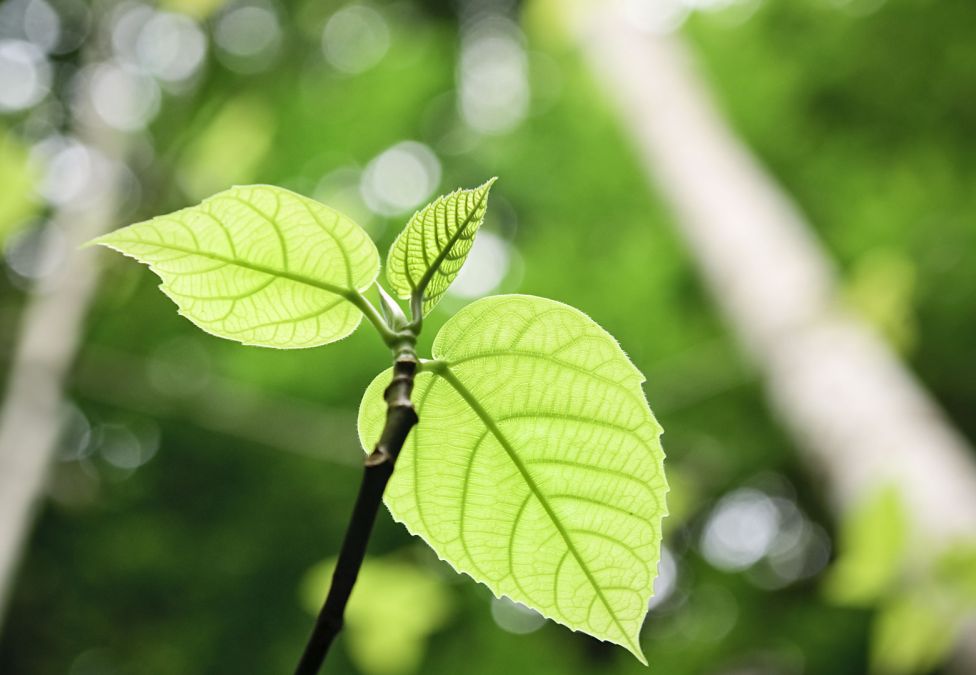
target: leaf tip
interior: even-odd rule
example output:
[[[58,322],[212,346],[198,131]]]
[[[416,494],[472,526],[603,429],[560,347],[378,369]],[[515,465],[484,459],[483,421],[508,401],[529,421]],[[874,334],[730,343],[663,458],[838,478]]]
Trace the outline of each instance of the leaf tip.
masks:
[[[79,245],[78,250],[88,249],[97,246],[109,246],[109,239],[112,233],[104,234],[89,240]]]
[[[648,661],[640,646],[639,635],[633,638],[633,643],[634,647],[628,649],[643,666],[648,667],[649,665]]]

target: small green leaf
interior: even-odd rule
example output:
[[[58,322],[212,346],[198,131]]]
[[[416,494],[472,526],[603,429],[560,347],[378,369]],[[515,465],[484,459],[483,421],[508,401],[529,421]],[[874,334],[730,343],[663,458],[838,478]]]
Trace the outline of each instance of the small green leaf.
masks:
[[[481,186],[470,190],[459,190],[440,197],[413,215],[405,228],[393,243],[388,256],[387,278],[394,292],[401,298],[421,297],[423,314],[425,317],[439,301],[462,267],[472,246],[475,234],[483,221],[487,206],[488,194],[496,178],[492,178]]]
[[[379,255],[369,235],[349,218],[317,202],[281,188],[259,185],[234,187],[204,200],[201,204],[112,232],[93,241],[144,262],[162,279],[161,290],[177,304],[180,313],[206,332],[246,344],[277,348],[315,347],[342,339],[354,331],[363,317],[355,302],[374,282],[379,270]]]
[[[644,378],[609,334],[578,310],[554,301],[530,296],[496,296],[472,303],[448,321],[433,342],[434,357],[417,377],[413,398],[421,420],[408,439],[386,493],[386,502],[393,516],[426,541],[453,567],[486,584],[497,596],[505,595],[568,627],[623,646],[645,663],[638,638],[656,576],[667,489],[658,426],[640,388]],[[385,418],[382,391],[392,377],[388,371],[378,376],[367,390],[360,410],[359,427],[363,448],[373,448]]]
[[[407,326],[409,322],[402,310],[394,298],[391,297],[381,285],[377,284],[377,289],[380,300],[380,304],[383,317],[389,326],[393,327],[397,331]]]

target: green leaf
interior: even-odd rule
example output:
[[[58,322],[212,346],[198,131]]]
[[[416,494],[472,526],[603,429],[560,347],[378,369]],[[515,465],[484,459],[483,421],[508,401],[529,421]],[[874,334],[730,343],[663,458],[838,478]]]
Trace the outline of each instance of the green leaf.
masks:
[[[608,333],[578,310],[554,301],[530,296],[511,295],[486,298],[469,305],[446,323],[433,344],[434,362],[425,362],[412,395],[421,420],[406,442],[385,498],[392,515],[431,545],[451,566],[486,584],[497,596],[505,595],[566,626],[624,646],[646,664],[638,640],[656,574],[667,489],[658,426],[641,391],[643,377]],[[378,376],[367,390],[360,410],[359,429],[364,448],[372,448],[379,436],[385,413],[382,391],[392,377],[388,371]]]
[[[422,299],[422,312],[425,317],[439,301],[461,269],[472,246],[475,235],[483,221],[487,206],[488,194],[496,178],[492,178],[481,186],[470,190],[459,190],[440,197],[413,215],[407,225],[394,242],[388,256],[387,278],[395,293],[401,298],[418,297]]]
[[[362,302],[361,292],[372,285],[379,271],[379,257],[375,246],[365,231],[347,217],[315,201],[276,186],[237,186],[204,200],[201,204],[112,232],[93,241],[145,262],[162,279],[161,290],[177,304],[180,313],[206,332],[246,344],[277,348],[312,347],[340,340],[354,331],[363,318],[356,304]]]

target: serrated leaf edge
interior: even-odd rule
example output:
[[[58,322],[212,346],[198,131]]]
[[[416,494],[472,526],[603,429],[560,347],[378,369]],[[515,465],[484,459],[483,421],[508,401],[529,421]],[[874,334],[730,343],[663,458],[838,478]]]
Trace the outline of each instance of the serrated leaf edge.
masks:
[[[279,277],[320,289],[335,295],[359,309],[356,322],[350,331],[341,337],[331,340],[326,344],[333,344],[347,338],[357,331],[364,317],[362,293],[371,288],[380,274],[379,264],[370,280],[359,286],[352,284],[347,288],[319,281],[305,275],[275,270],[265,266],[204,252],[166,244],[152,244],[161,248],[190,254],[244,268],[274,277]],[[149,268],[162,282],[156,287],[176,305],[177,313],[207,334],[247,346],[285,350],[319,347],[321,343],[298,347],[282,347],[228,337],[212,330],[182,309],[177,299],[169,293],[162,273],[156,269],[155,264],[141,259],[135,255],[118,247],[114,243],[130,243],[145,244],[145,241],[120,239],[116,236],[123,230],[158,219],[170,217],[174,214],[166,214],[125,226],[99,236],[80,245],[79,249],[101,246],[117,252]],[[269,184],[258,183],[242,185],[235,184],[203,200],[195,205],[190,205],[176,211],[199,207],[223,197],[232,190],[262,188],[289,193],[303,201],[317,201],[286,188]],[[322,204],[351,222],[357,222],[338,210]],[[347,275],[352,273],[347,264]]]
[[[568,548],[575,548],[563,532],[563,528],[544,497],[530,481],[531,477],[516,458],[515,450],[500,431],[496,435],[492,431],[482,413],[490,418],[490,414],[475,400],[477,407],[471,406],[471,401],[458,390],[451,381],[437,370],[443,369],[450,373],[450,361],[438,359],[434,361],[426,361],[421,363],[421,372],[426,372],[433,376],[445,379],[485,425],[489,432],[493,434],[516,465],[531,491],[546,511],[548,516],[562,536]],[[531,608],[545,618],[576,632],[582,633],[608,643],[622,646],[635,656],[646,667],[648,662],[640,646],[640,626],[634,635],[629,635],[622,627],[618,618],[606,600],[591,573],[576,554],[576,561],[613,619],[618,628],[627,640],[627,644],[608,639],[599,638],[581,628],[572,628],[558,618],[538,608]],[[440,560],[448,564],[455,572],[467,576],[477,583],[486,586],[496,598],[509,597],[497,592],[490,581],[479,579],[441,556],[434,543],[421,532],[415,530],[404,520],[399,517],[384,497],[384,502],[393,519],[404,526],[411,535],[418,537],[431,548]],[[666,476],[662,473],[664,484],[661,503],[662,509],[654,524],[655,530],[660,533],[663,521],[669,514],[666,497],[670,490],[667,484]],[[638,376],[638,387],[646,383],[646,377],[633,363],[624,351],[617,340],[611,334],[600,327],[613,342]],[[547,298],[548,301],[578,313],[599,327],[597,323],[583,311],[570,305]],[[644,602],[644,619],[647,615],[649,602],[654,596],[653,581],[658,575],[658,569],[654,568],[650,592]],[[535,298],[539,297],[526,294],[509,294],[492,297]],[[648,564],[660,565],[660,547]],[[439,346],[440,332],[435,338],[433,348],[435,357]],[[661,468],[666,457],[658,440],[661,453]],[[647,404],[646,397],[642,394],[644,404],[653,418],[653,414]],[[455,381],[474,399],[473,395],[454,377]],[[365,439],[361,439],[364,451],[368,453],[371,449],[366,447]],[[388,368],[378,375],[377,378],[392,371]],[[657,440],[663,432],[658,424]],[[497,427],[492,418],[492,425]],[[508,598],[515,602],[519,600]]]
[[[410,287],[410,292],[402,292],[397,289],[397,284],[391,279],[391,285],[395,294],[403,300],[419,294],[424,315],[428,314],[436,303],[427,306],[431,299],[426,294],[426,290],[443,263],[470,223],[472,219],[486,201],[493,185],[499,178],[494,176],[481,185],[474,188],[460,188],[439,197],[414,213],[407,224],[394,241],[387,256],[389,262],[392,253],[403,239],[405,242],[411,231],[411,225],[427,211],[461,193],[484,191],[479,200],[460,224],[416,285],[409,271],[408,261],[404,259],[404,275]],[[392,272],[392,266],[387,262],[387,278]]]

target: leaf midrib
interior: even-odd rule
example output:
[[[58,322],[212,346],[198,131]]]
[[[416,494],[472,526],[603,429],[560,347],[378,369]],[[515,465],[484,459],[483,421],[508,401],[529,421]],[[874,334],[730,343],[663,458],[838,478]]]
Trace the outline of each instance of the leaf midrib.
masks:
[[[347,300],[354,302],[354,297],[359,295],[358,289],[341,287],[304,275],[277,269],[248,261],[232,258],[211,252],[192,249],[171,244],[134,239],[111,239],[103,243],[115,249],[114,244],[130,244],[155,247],[198,256],[211,260],[228,264],[277,277],[283,278],[341,296]],[[149,262],[150,266],[156,267],[157,263]],[[127,252],[119,249],[123,253]]]
[[[529,488],[547,514],[559,533],[598,597],[605,607],[630,648],[635,654],[640,653],[639,647],[635,644],[617,616],[572,540],[568,531],[563,525],[552,507],[510,442],[500,429],[491,415],[453,373],[449,365],[445,363],[431,374],[441,377],[450,384],[478,417],[503,448]]]

